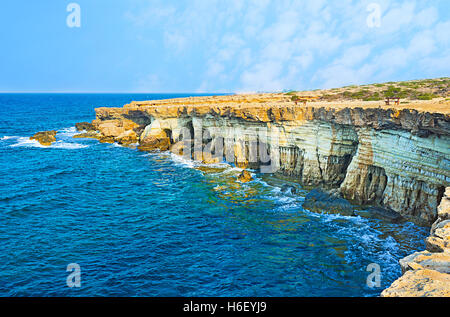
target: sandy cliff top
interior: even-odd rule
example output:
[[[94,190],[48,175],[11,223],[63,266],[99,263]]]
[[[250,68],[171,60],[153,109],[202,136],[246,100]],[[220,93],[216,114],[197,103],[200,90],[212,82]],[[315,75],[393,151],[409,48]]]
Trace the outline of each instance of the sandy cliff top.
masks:
[[[207,106],[209,105],[217,107],[223,106],[241,108],[257,107],[270,105],[285,106],[295,106],[301,108],[305,105],[301,102],[295,103],[288,94],[276,94],[266,93],[264,94],[241,94],[222,96],[209,96],[181,98],[158,100],[140,101],[132,102],[129,106],[133,107],[158,106],[194,106]],[[307,107],[321,108],[322,107],[334,109],[355,108],[375,108],[401,110],[405,109],[416,110],[420,112],[440,113],[450,115],[450,99],[446,98],[435,98],[431,100],[404,100],[400,99],[400,103],[398,106],[391,100],[390,105],[386,105],[384,100],[374,101],[352,100],[341,100],[329,101],[321,99],[320,95],[315,92],[297,93],[300,98],[304,96],[318,97],[317,98],[306,102]]]
[[[367,108],[390,109],[396,111],[406,109],[432,113],[450,114],[450,78],[444,76],[443,78],[416,80],[400,82],[393,82],[374,84],[308,91],[294,91],[278,93],[240,94],[221,96],[195,97],[147,101],[139,101],[131,103],[128,107],[145,106],[186,106],[199,108],[203,106],[241,108],[275,107],[290,106],[306,107],[303,101],[307,98],[307,107],[334,109],[338,110],[346,108]],[[386,97],[396,97],[400,99],[398,106],[392,100],[388,106],[385,102]]]

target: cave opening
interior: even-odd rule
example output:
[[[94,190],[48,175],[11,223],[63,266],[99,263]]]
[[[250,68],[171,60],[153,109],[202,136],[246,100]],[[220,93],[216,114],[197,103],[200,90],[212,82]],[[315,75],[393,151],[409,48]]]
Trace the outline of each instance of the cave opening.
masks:
[[[170,143],[173,144],[172,131],[171,129],[163,129],[163,130],[166,135],[170,140]]]
[[[445,192],[445,188],[444,186],[440,186],[438,189],[437,201],[437,205],[439,206],[441,202]]]

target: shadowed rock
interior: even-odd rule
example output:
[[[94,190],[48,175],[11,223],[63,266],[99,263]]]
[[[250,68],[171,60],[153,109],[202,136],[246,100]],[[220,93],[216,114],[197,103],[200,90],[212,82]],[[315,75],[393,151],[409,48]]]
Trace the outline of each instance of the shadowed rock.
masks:
[[[303,208],[307,209],[314,212],[327,212],[335,213],[347,216],[355,216],[353,205],[345,199],[341,198],[336,194],[332,194],[323,190],[319,189],[313,189],[306,195],[305,200],[303,204]]]
[[[375,218],[383,220],[388,222],[395,223],[399,223],[405,220],[404,219],[399,213],[398,213],[392,210],[379,207],[369,207],[368,209],[358,213],[360,215],[365,215],[371,218]]]
[[[80,122],[75,124],[77,131],[88,131],[86,132],[92,131],[96,131],[96,130],[95,126],[91,123],[87,122]]]

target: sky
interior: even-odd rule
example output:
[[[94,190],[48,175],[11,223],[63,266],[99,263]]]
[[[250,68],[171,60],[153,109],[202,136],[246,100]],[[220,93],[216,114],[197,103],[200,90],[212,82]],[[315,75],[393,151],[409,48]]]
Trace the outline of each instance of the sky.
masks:
[[[347,85],[441,77],[450,77],[450,0],[409,1],[381,0],[356,1],[346,0],[153,0],[43,0],[37,1],[15,0],[0,2],[0,92],[102,92],[189,93],[264,92],[341,87]],[[72,10],[71,3],[77,4],[80,10]]]

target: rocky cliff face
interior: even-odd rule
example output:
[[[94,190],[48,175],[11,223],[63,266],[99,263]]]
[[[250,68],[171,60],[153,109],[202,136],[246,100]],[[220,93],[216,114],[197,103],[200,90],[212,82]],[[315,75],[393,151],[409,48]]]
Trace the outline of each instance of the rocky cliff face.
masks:
[[[343,197],[359,204],[375,205],[396,211],[405,217],[418,222],[431,224],[437,217],[437,207],[443,197],[445,187],[450,186],[450,115],[441,113],[430,113],[407,109],[400,110],[376,108],[322,106],[310,106],[296,105],[283,99],[272,98],[268,100],[238,96],[222,96],[218,97],[202,97],[130,103],[122,108],[98,108],[93,124],[98,131],[100,140],[125,144],[139,142],[142,150],[170,150],[186,157],[211,163],[226,160],[244,168],[253,168],[284,175],[307,185],[339,190]]]
[[[387,289],[382,292],[381,296],[388,297],[410,297],[425,296],[450,297],[450,187],[448,187],[445,192],[444,196],[438,209],[438,218],[433,225],[431,229],[430,235],[426,240],[426,251],[418,252],[410,255],[400,260],[400,264],[404,275],[397,280]]]

